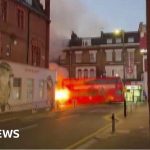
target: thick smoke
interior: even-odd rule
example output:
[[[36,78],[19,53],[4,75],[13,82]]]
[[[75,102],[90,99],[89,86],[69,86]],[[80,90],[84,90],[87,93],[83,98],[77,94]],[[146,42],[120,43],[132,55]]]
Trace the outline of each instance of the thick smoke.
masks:
[[[50,56],[51,60],[57,58],[60,54],[62,50],[66,47],[71,36],[71,32],[74,31],[80,37],[86,37],[99,36],[103,26],[106,26],[106,24],[97,16],[92,12],[90,12],[85,4],[86,2],[86,0],[51,0],[51,23],[50,27],[51,31],[50,36]]]

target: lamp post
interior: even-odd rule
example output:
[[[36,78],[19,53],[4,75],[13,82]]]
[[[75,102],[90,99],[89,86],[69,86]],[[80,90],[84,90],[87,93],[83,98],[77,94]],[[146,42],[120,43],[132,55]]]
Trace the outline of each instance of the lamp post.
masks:
[[[120,36],[120,34],[122,39],[122,43],[123,57],[123,81],[125,86],[126,77],[125,74],[125,34],[124,30],[117,30],[119,29],[115,30],[115,35],[118,36],[116,35]],[[124,117],[127,117],[127,107],[126,100],[124,97]]]

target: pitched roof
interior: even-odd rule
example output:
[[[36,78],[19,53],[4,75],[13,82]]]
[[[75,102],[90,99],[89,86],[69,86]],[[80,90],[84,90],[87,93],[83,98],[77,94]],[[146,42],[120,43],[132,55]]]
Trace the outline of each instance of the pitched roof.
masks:
[[[45,11],[42,4],[41,4],[40,0],[16,0],[17,2],[22,4],[27,7],[31,10],[38,14],[39,15],[40,15],[47,19],[50,19],[48,18],[47,17],[45,13]]]

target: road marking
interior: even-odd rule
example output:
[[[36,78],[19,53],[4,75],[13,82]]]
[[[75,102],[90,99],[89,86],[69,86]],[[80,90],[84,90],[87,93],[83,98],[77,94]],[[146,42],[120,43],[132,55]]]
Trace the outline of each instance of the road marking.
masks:
[[[38,127],[38,124],[31,124],[33,125],[26,126],[22,128],[19,128],[20,131],[32,129]]]
[[[96,140],[94,139],[90,140],[89,142],[85,143],[82,145],[81,145],[76,149],[86,149],[90,146],[94,144]]]
[[[0,122],[5,122],[15,120],[19,118],[13,117],[11,118],[9,118],[0,120]]]
[[[109,125],[104,126],[104,127],[99,129],[95,132],[87,136],[75,143],[67,147],[66,149],[72,149],[76,148],[81,145],[85,143],[85,142],[89,140],[95,136],[99,133],[102,132],[107,129],[111,127],[112,125],[112,123],[107,124]],[[111,116],[110,115],[106,115],[105,117],[104,115],[104,119],[108,120],[109,122],[111,120]],[[121,114],[121,111],[119,111],[115,113],[118,115]],[[117,124],[117,125],[121,123],[121,119]],[[118,120],[120,119],[118,118],[117,118]]]
[[[80,116],[76,114],[77,115],[72,115],[66,116],[59,118],[55,119],[58,120],[62,120],[75,117]]]
[[[92,138],[100,132],[101,132],[105,130],[111,126],[111,124],[109,124],[105,126],[104,127],[99,129],[95,132],[87,136],[75,143],[67,147],[66,149],[73,149],[79,146],[87,141]]]

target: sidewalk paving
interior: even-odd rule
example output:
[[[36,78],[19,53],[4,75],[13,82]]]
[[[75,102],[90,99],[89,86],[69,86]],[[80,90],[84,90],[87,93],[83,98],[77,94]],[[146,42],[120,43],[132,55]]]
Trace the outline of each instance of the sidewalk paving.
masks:
[[[149,122],[148,105],[146,104],[142,104],[140,105],[139,105],[130,112],[128,112],[127,117],[128,118],[124,118],[123,113],[120,117],[119,115],[119,121],[116,126],[116,130],[115,133],[112,133],[111,128],[107,129],[104,133],[99,133],[92,139],[79,147],[77,148],[88,149],[150,149],[150,137],[149,126]]]

